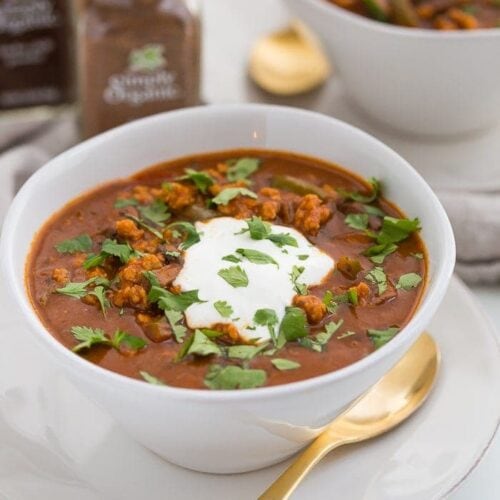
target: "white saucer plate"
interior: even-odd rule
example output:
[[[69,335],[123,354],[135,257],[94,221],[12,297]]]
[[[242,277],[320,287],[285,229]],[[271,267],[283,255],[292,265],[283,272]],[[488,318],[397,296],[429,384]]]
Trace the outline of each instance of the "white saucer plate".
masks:
[[[113,420],[83,396],[61,376],[32,341],[10,299],[0,289],[0,329],[2,338],[0,355],[0,499],[28,500],[161,499],[253,499],[284,470],[286,463],[252,473],[236,475],[211,475],[192,472],[167,463],[132,440],[114,424]],[[500,380],[499,349],[492,327],[465,286],[454,277],[446,298],[430,328],[442,351],[442,368],[436,388],[427,403],[413,418],[391,433],[372,441],[333,452],[307,478],[294,497],[300,499],[432,500],[444,497],[464,479],[478,462],[489,445],[497,428],[500,411]],[[144,425],[148,426],[149,415],[144,415]]]

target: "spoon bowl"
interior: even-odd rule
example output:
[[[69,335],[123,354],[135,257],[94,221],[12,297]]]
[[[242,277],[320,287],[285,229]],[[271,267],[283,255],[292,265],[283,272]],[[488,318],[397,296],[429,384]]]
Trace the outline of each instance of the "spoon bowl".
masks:
[[[330,451],[343,445],[362,441],[375,437],[392,429],[404,421],[422,405],[429,395],[437,377],[440,361],[440,353],[437,345],[430,335],[424,333],[397,364],[368,391],[357,400],[343,413],[329,425],[326,429],[272,485],[260,496],[260,500],[282,500],[288,498],[308,472]]]

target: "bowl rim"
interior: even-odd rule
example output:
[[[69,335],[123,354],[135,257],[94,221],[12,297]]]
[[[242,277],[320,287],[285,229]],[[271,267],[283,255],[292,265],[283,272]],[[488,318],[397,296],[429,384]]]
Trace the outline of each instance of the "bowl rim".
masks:
[[[421,38],[433,40],[462,40],[492,38],[500,38],[500,28],[484,28],[472,30],[445,31],[404,27],[378,21],[351,12],[325,0],[285,0],[288,2],[297,2],[309,4],[326,15],[336,15],[346,21],[358,26],[375,32],[402,37],[415,38]]]
[[[47,348],[68,361],[71,369],[99,378],[110,383],[128,387],[130,391],[150,391],[154,394],[181,400],[201,400],[213,403],[240,402],[273,398],[292,393],[296,394],[331,384],[363,371],[383,358],[388,357],[406,342],[410,331],[422,329],[421,323],[434,315],[447,289],[455,265],[455,240],[449,219],[442,205],[425,180],[406,160],[378,139],[350,124],[323,114],[303,109],[274,105],[247,103],[200,106],[157,114],[122,125],[82,142],[51,159],[28,179],[13,200],[4,221],[0,242],[0,255],[4,256],[1,267],[9,289],[27,322],[31,331]],[[122,375],[94,364],[77,355],[60,343],[47,329],[32,306],[25,284],[24,275],[20,285],[14,269],[15,249],[13,243],[18,224],[19,212],[29,201],[31,192],[37,191],[38,180],[51,175],[52,170],[58,170],[64,163],[65,169],[75,156],[85,156],[86,151],[98,148],[113,137],[139,129],[146,123],[151,124],[158,123],[165,127],[173,124],[178,116],[191,116],[195,119],[199,113],[216,115],[264,113],[290,115],[289,123],[294,123],[293,117],[304,116],[330,127],[343,129],[361,142],[370,143],[405,169],[408,175],[419,184],[426,201],[432,204],[441,226],[438,231],[448,257],[442,260],[440,267],[436,267],[433,282],[428,280],[427,288],[421,302],[410,320],[391,341],[369,355],[341,369],[311,378],[285,384],[241,390],[222,390],[218,391],[154,385],[141,380]],[[22,258],[25,267],[28,253]]]

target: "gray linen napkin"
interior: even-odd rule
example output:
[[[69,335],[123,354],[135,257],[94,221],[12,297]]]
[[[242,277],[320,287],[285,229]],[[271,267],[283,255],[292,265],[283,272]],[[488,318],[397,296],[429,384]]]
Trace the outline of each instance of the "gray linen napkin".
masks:
[[[457,242],[457,273],[466,281],[471,284],[500,282],[500,185],[498,191],[485,193],[462,191],[439,191],[438,195],[447,211],[454,229]],[[78,135],[74,115],[69,112],[43,124],[35,123],[31,129],[24,123],[17,128],[13,124],[9,130],[0,129],[0,149],[4,151],[0,156],[0,221],[1,221],[15,192],[28,176],[52,157],[78,142]]]

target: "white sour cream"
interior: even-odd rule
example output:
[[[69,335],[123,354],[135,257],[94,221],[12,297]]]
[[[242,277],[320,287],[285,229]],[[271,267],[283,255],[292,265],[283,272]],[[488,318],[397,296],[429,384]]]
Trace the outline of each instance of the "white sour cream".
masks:
[[[297,281],[308,286],[320,284],[334,268],[334,262],[332,258],[311,244],[300,232],[288,227],[271,224],[272,234],[287,233],[297,241],[298,247],[289,246],[279,247],[269,240],[253,240],[248,232],[237,234],[248,227],[245,221],[229,217],[222,217],[203,222],[196,222],[195,226],[200,235],[200,241],[186,250],[184,254],[184,265],[174,284],[179,286],[182,291],[198,290],[200,299],[207,302],[190,305],[185,312],[187,325],[191,328],[209,328],[216,323],[233,323],[237,328],[242,338],[249,340],[254,338],[264,342],[271,337],[267,326],[254,325],[253,319],[256,311],[260,309],[274,309],[280,323],[285,313],[285,308],[291,305],[293,298],[297,293],[290,275],[294,266],[304,268]],[[222,259],[228,255],[237,255],[237,249],[247,249],[258,250],[273,258],[279,264],[255,264],[243,257],[239,263],[233,263]],[[248,278],[248,285],[244,287],[233,287],[217,273],[222,269],[225,269],[239,265],[245,272]],[[222,317],[213,304],[219,301],[225,301],[234,309],[230,317]]]

